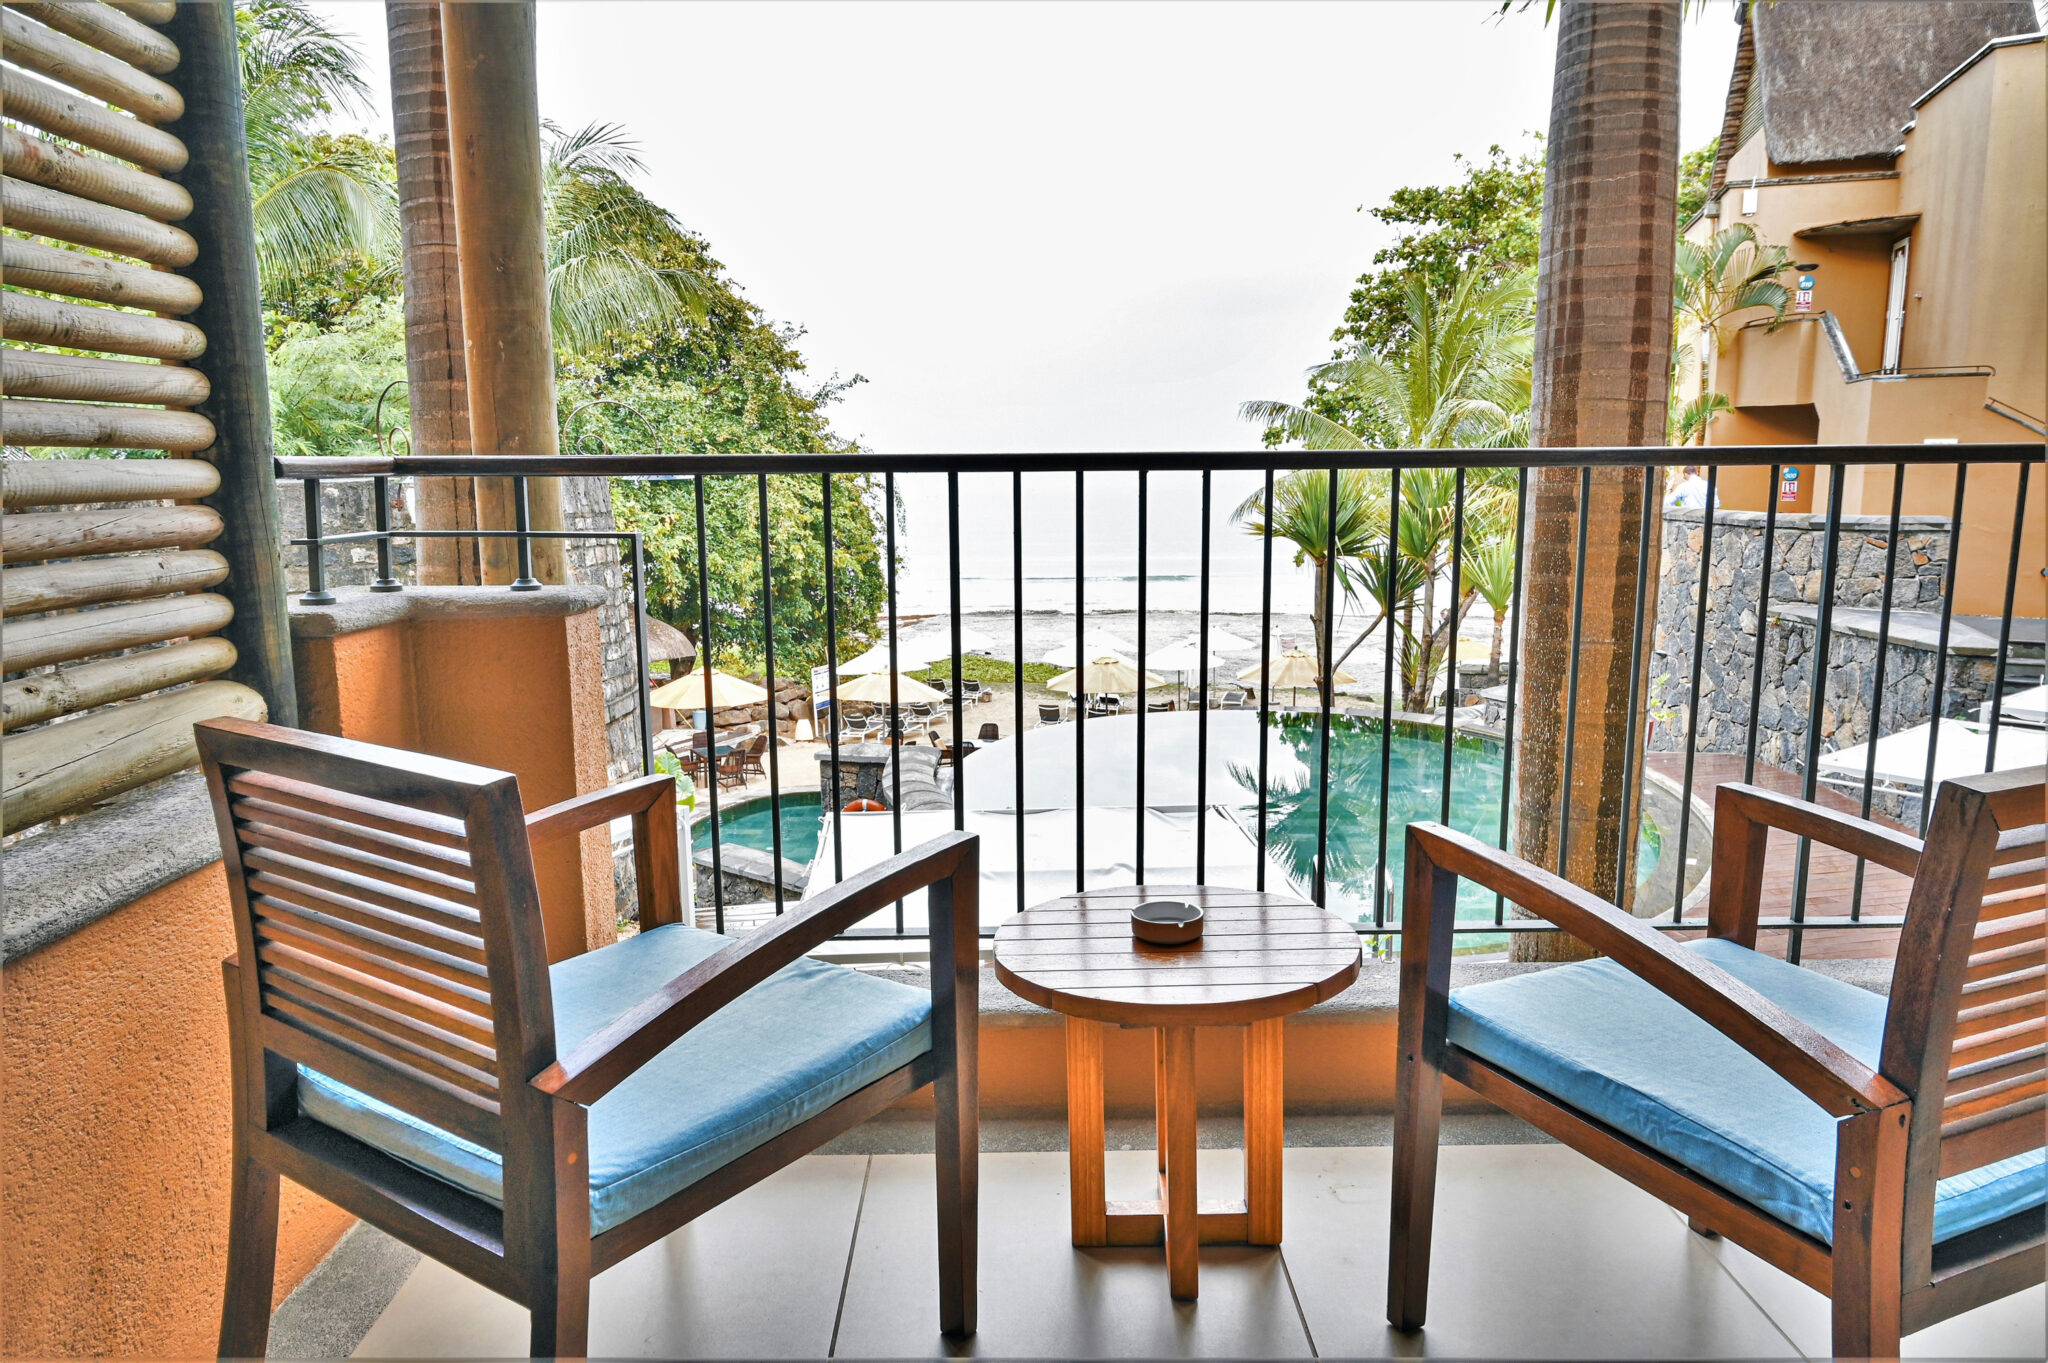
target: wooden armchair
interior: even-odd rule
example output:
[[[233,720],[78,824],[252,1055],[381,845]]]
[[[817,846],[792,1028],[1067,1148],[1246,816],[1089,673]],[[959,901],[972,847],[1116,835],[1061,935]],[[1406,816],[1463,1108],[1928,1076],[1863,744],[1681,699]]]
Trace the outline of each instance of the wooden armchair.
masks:
[[[1442,1081],[1448,1075],[1685,1212],[1699,1233],[1723,1235],[1832,1298],[1835,1355],[1897,1357],[1901,1336],[2044,1280],[2048,1243],[2048,983],[2048,768],[1953,780],[1940,787],[1926,841],[1746,785],[1718,789],[1707,939],[1683,944],[1559,877],[1437,824],[1410,825],[1402,947],[1388,1319],[1399,1329],[1420,1329],[1425,1318]],[[1765,840],[1773,827],[1825,842],[1915,878],[1888,1003],[1879,997],[1756,952]],[[1451,931],[1459,879],[1474,881],[1549,919],[1609,956],[1450,992]]]
[[[219,1346],[222,1356],[262,1357],[267,1343],[282,1175],[531,1310],[534,1355],[584,1356],[590,1278],[926,1084],[935,1085],[941,1330],[972,1334],[976,1313],[978,848],[974,836],[952,832],[858,875],[736,941],[684,923],[672,781],[649,777],[525,815],[511,774],[254,722],[218,721],[196,726],[233,899],[238,955],[224,963],[233,1066],[233,1173],[228,1275]],[[643,931],[609,947],[548,966],[530,846],[632,816]],[[934,983],[928,993],[807,958],[808,950],[911,891],[930,887]]]

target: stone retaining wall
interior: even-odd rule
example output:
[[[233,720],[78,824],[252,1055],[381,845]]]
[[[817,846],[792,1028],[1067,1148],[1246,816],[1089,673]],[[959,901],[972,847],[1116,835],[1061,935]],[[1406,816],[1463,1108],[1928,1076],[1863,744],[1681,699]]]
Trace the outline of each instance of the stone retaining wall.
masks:
[[[1722,510],[1715,515],[1697,716],[1697,750],[1708,754],[1746,751],[1758,646],[1763,648],[1762,688],[1757,717],[1758,762],[1797,773],[1804,770],[1825,545],[1825,517],[1785,514],[1778,518],[1768,594],[1761,599],[1765,514]],[[1838,529],[1833,618],[1820,716],[1821,752],[1835,751],[1870,739],[1890,538],[1888,517],[1847,517]],[[1951,538],[1946,517],[1903,517],[1892,567],[1892,607],[1877,728],[1882,735],[1925,723],[1932,715],[1934,669]],[[1698,614],[1704,513],[1698,509],[1666,512],[1655,644],[1649,665],[1650,749],[1683,751],[1695,706],[1690,679]],[[1941,710],[1944,717],[1972,716],[1989,693],[1994,649],[1966,619],[1953,622]],[[1917,800],[1908,808],[1880,796],[1875,809],[1917,818]]]

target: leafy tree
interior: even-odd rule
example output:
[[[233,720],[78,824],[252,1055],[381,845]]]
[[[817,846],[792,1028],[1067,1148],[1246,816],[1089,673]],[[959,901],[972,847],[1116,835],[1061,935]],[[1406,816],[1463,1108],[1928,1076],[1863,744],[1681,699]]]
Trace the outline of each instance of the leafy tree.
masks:
[[[1432,291],[1445,291],[1461,276],[1473,273],[1487,279],[1534,271],[1539,241],[1544,166],[1540,136],[1531,133],[1529,149],[1514,155],[1495,144],[1483,159],[1455,158],[1465,178],[1450,185],[1409,187],[1396,190],[1385,205],[1369,210],[1375,220],[1406,229],[1395,242],[1378,250],[1352,290],[1342,323],[1333,334],[1338,356],[1361,351],[1383,353],[1407,338],[1409,326],[1408,280],[1419,276]],[[1371,420],[1353,393],[1326,383],[1312,387],[1309,403],[1324,415],[1355,429],[1370,428]]]
[[[1679,171],[1679,186],[1677,196],[1677,219],[1681,228],[1703,207],[1710,189],[1713,170],[1719,148],[1718,135],[1702,146],[1682,156]]]
[[[277,454],[291,456],[364,456],[380,454],[375,437],[377,402],[389,384],[405,374],[405,331],[402,305],[395,298],[370,298],[325,329],[310,320],[283,324],[269,356],[268,370],[273,412],[273,439]],[[382,422],[384,431],[404,430],[408,418],[402,383],[385,398]]]

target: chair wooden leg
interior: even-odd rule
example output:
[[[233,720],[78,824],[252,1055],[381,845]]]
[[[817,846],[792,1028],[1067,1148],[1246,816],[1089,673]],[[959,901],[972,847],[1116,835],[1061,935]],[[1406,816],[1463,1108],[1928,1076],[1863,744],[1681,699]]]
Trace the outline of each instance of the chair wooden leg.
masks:
[[[1399,1330],[1417,1330],[1425,1324],[1442,1107],[1442,1071],[1416,1047],[1403,1046],[1397,1061],[1397,1072],[1387,1308],[1388,1321]]]
[[[1846,1118],[1839,1126],[1835,1196],[1832,1302],[1832,1350],[1836,1358],[1898,1358],[1901,1338],[1901,1251],[1908,1108],[1903,1105]]]
[[[977,1330],[978,1278],[978,1108],[971,1093],[964,1093],[957,1073],[941,1077],[934,1086],[940,1305],[940,1329],[947,1335],[970,1336]]]
[[[588,1356],[589,1276],[569,1271],[566,1267],[556,1275],[552,1297],[534,1302],[531,1314],[530,1356],[536,1358],[582,1359]]]
[[[280,1176],[237,1149],[233,1159],[226,1281],[217,1354],[223,1358],[263,1358],[266,1353],[274,1282],[280,1199]]]

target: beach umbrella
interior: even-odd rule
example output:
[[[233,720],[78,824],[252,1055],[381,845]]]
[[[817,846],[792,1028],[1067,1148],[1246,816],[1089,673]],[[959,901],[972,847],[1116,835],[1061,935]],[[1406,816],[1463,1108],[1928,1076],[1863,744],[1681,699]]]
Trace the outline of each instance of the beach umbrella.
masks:
[[[891,701],[891,675],[885,671],[860,675],[842,684],[831,697],[836,701],[887,704]],[[944,699],[944,693],[910,676],[899,673],[893,678],[897,697],[902,704],[927,703]]]
[[[1177,673],[1200,672],[1224,666],[1224,660],[1214,652],[1205,654],[1199,651],[1198,644],[1192,640],[1182,640],[1156,653],[1148,653],[1146,661],[1152,667]]]
[[[1129,660],[1113,653],[1108,653],[1090,660],[1085,666],[1057,675],[1046,683],[1047,689],[1065,694],[1073,694],[1078,679],[1080,693],[1089,695],[1130,693],[1139,690],[1140,674]],[[1142,675],[1147,687],[1163,684],[1163,679],[1148,671]]]
[[[1211,624],[1208,642],[1212,648],[1233,651],[1241,651],[1253,649],[1257,646],[1255,641],[1246,640],[1228,630]],[[1199,632],[1188,636],[1188,640],[1197,647],[1201,646]]]
[[[849,676],[889,672],[892,668],[892,655],[886,643],[878,643],[853,660],[840,662],[838,673]],[[944,655],[943,650],[934,652],[924,645],[907,640],[899,640],[898,653],[902,656],[896,665],[899,670],[918,670],[927,666],[935,659]]]
[[[1320,687],[1322,678],[1317,660],[1298,647],[1289,649],[1271,660],[1271,672],[1264,682],[1268,689],[1285,687],[1296,693],[1294,699],[1298,699],[1298,690],[1303,687]],[[1239,680],[1257,684],[1261,682],[1261,668],[1255,664],[1237,673]],[[1332,686],[1353,684],[1356,679],[1339,669],[1332,676]]]
[[[693,671],[654,690],[648,699],[651,706],[680,710],[714,710],[765,702],[769,694],[762,687],[709,667]]]
[[[1119,638],[1099,630],[1089,630],[1079,642],[1079,653],[1075,641],[1070,639],[1047,651],[1040,660],[1050,664],[1072,668],[1083,657],[1091,660],[1108,654],[1127,655],[1132,651],[1132,646]]]

